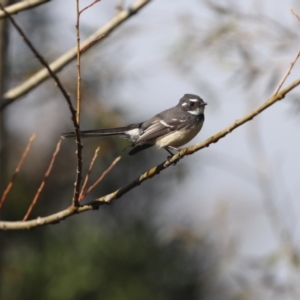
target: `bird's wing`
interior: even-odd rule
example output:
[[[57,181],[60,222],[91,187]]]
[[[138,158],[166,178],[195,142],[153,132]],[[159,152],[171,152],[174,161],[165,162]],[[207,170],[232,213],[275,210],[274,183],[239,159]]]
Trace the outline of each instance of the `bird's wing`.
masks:
[[[152,142],[159,137],[165,136],[166,135],[176,130],[180,130],[184,125],[186,121],[185,119],[179,120],[176,118],[165,118],[164,120],[160,118],[160,115],[158,115],[148,121],[144,122],[141,128],[143,131],[139,138],[138,138],[134,144],[136,145],[140,144],[144,144],[148,142]]]

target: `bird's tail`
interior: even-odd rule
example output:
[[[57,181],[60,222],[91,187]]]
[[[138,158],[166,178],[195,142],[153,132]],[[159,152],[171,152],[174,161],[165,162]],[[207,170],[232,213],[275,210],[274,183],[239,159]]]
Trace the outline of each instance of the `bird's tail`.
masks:
[[[92,137],[97,137],[115,135],[127,135],[126,133],[131,130],[139,127],[139,124],[134,124],[127,126],[123,127],[119,127],[106,129],[101,129],[91,130],[81,131],[80,133],[81,137],[85,138]],[[68,132],[66,133],[62,133],[61,136],[63,138],[74,138],[75,136],[75,132]]]

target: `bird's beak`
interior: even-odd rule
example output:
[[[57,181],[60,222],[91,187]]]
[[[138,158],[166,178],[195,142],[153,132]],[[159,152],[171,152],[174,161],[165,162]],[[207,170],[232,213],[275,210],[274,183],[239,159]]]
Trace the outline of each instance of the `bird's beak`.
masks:
[[[202,106],[206,106],[208,104],[204,102],[203,101]]]

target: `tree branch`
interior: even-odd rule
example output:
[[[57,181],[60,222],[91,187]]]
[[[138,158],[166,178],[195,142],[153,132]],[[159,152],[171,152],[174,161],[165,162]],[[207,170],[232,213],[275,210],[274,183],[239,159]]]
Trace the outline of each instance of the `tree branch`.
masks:
[[[51,172],[55,161],[58,154],[59,153],[62,140],[60,139],[57,144],[56,147],[56,148],[53,154],[49,165],[42,181],[31,203],[26,213],[23,218],[23,221],[26,221],[31,213],[38,200],[40,195],[44,188],[46,184],[46,180],[47,180]]]
[[[1,198],[0,199],[0,209],[1,209],[8,194],[12,188],[15,180],[17,176],[18,175],[26,157],[30,150],[32,144],[36,136],[34,133],[30,138],[28,143],[23,153],[12,177],[8,185],[4,191]]]
[[[82,165],[82,149],[83,147],[81,143],[79,123],[77,121],[76,115],[76,111],[73,106],[70,95],[67,92],[59,79],[56,74],[52,71],[47,62],[43,57],[37,50],[30,41],[25,34],[21,28],[10,14],[9,15],[0,1],[0,7],[4,12],[10,21],[29,48],[36,57],[41,64],[45,67],[50,77],[52,77],[56,85],[61,92],[67,103],[71,114],[71,119],[73,123],[76,139],[76,144],[77,150],[76,148],[77,162],[77,169],[76,178],[74,186],[74,191],[73,204],[78,207],[79,202],[78,202],[80,190],[81,177]]]
[[[300,49],[299,49],[294,59],[291,63],[285,74],[283,76],[281,80],[275,90],[273,94],[273,96],[277,94],[281,88],[285,81],[289,75],[293,67],[300,56]]]
[[[299,22],[300,22],[300,16],[294,11],[292,7],[290,7],[290,10],[292,14],[296,17]]]
[[[82,42],[80,48],[82,53],[86,51],[92,47],[97,42],[105,38],[115,29],[119,26],[125,21],[135,14],[147,4],[152,0],[136,0],[128,9],[124,10],[113,17],[112,19]],[[24,95],[36,87],[41,83],[50,77],[49,73],[47,69],[43,68],[17,87],[13,88],[6,92],[3,96],[3,102],[0,106],[0,111],[4,109],[8,105],[12,103],[20,97]],[[77,52],[77,48],[76,46],[70,50],[60,57],[48,65],[54,73],[59,71],[69,63],[76,58]]]
[[[32,8],[48,2],[52,0],[23,0],[23,1],[16,3],[6,7],[5,10],[6,8],[7,13],[11,14],[9,15],[16,14],[24,10],[30,9]],[[5,12],[0,10],[0,19],[1,19],[7,16],[6,15]]]
[[[98,155],[100,148],[99,146],[95,151],[94,155],[91,161],[89,168],[87,172],[82,186],[81,189],[79,199],[80,202],[84,197],[83,196],[84,192],[85,194],[85,189],[88,182],[89,178],[90,175],[96,159]]]
[[[96,186],[100,183],[118,162],[121,158],[121,156],[120,156],[116,158],[111,164],[100,176],[85,192],[84,189],[80,199],[81,200],[87,196]]]
[[[154,167],[142,174],[132,182],[124,187],[112,193],[99,198],[94,201],[78,207],[72,206],[60,212],[44,217],[39,217],[33,220],[22,222],[23,221],[9,222],[4,221],[0,222],[0,230],[23,230],[49,224],[57,223],[73,215],[90,210],[98,209],[100,205],[108,204],[112,201],[121,197],[135,187],[147,180],[157,175],[162,171],[177,162],[184,157],[209,146],[210,144],[215,143],[245,123],[251,120],[275,103],[283,99],[286,95],[300,84],[300,77],[298,79],[274,96],[273,96],[250,113],[236,121],[221,131],[206,140],[195,145],[181,150],[180,152],[159,165]]]

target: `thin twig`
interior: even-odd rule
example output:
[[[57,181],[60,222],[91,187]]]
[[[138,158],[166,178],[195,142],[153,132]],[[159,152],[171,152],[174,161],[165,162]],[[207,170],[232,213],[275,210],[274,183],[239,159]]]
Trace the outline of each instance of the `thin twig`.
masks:
[[[289,75],[292,69],[300,55],[300,49],[299,49],[294,59],[291,63],[289,67],[279,83],[274,92],[272,95],[273,96],[275,96],[277,94],[284,83]]]
[[[82,199],[84,198],[97,186],[105,177],[112,169],[117,163],[121,158],[120,156],[116,158],[111,164],[101,175],[96,181],[96,182],[89,187],[87,191],[85,191],[82,195]]]
[[[196,145],[183,149],[177,154],[167,160],[159,165],[156,166],[145,172],[129,184],[110,194],[104,196],[94,201],[78,207],[71,206],[66,209],[51,215],[44,217],[39,217],[33,220],[22,222],[24,221],[4,221],[0,222],[0,230],[25,230],[49,224],[57,223],[69,217],[86,211],[98,209],[100,205],[108,204],[112,201],[121,197],[132,189],[141,184],[145,181],[157,175],[162,171],[177,162],[184,157],[211,145],[212,143],[216,143],[221,139],[245,123],[251,120],[275,103],[283,99],[286,95],[300,84],[300,78],[299,78],[282,90],[276,95],[270,98],[250,113],[241,118],[211,137],[202,142],[196,144]]]
[[[34,133],[30,138],[26,147],[23,153],[12,177],[8,185],[4,191],[1,198],[0,203],[0,209],[1,209],[7,196],[12,188],[15,180],[23,164],[26,157],[30,150],[32,143],[34,140],[36,136]]]
[[[77,70],[77,88],[76,109],[76,113],[77,111],[76,117],[77,123],[80,124],[81,100],[81,61],[80,36],[80,19],[81,13],[82,13],[87,9],[91,7],[98,2],[100,2],[100,0],[96,0],[92,3],[81,10],[80,9],[80,0],[76,0],[76,26],[75,24],[76,30],[76,37],[77,57],[77,64],[76,62]]]
[[[44,175],[43,181],[41,183],[25,215],[23,218],[23,221],[26,221],[28,218],[33,209],[36,204],[43,189],[46,183],[46,181],[49,176],[51,172],[56,158],[60,150],[60,145],[61,147],[62,140],[60,139],[57,144],[56,147],[56,148],[52,156],[50,163],[46,172]]]
[[[98,37],[94,40],[90,42],[91,43],[85,45],[85,46],[81,48],[80,52],[81,54],[85,52],[86,50],[90,48],[104,37],[105,37],[104,33],[103,35]]]
[[[71,100],[70,96],[65,89],[57,76],[51,69],[46,61],[33,45],[27,37],[21,28],[16,22],[12,16],[6,12],[6,11],[0,1],[0,6],[1,8],[9,19],[24,41],[43,66],[46,68],[64,97],[69,107],[76,137],[76,143],[77,151],[76,149],[77,161],[77,167],[76,178],[74,188],[73,205],[78,206],[78,202],[80,189],[81,178],[82,166],[82,146],[81,142],[79,125],[76,119],[76,111],[73,106]]]
[[[300,16],[294,11],[292,7],[290,7],[290,10],[291,12],[298,20],[300,23]]]
[[[29,0],[24,0],[17,3],[10,5],[5,8],[8,13],[11,14],[16,14],[24,10],[26,10],[37,6],[48,2],[51,0],[33,0],[27,1]],[[0,11],[0,19],[6,17],[5,13],[4,11]]]
[[[83,195],[85,192],[85,188],[87,184],[89,177],[89,176],[91,172],[95,161],[98,155],[98,153],[100,149],[100,147],[98,147],[95,151],[94,155],[90,164],[87,174],[86,174],[84,182],[82,186],[79,198],[79,202],[80,201],[84,198]]]
[[[79,52],[79,55],[86,51],[87,49],[91,47],[99,41],[104,37],[104,33],[103,35],[99,36],[92,41],[88,44],[83,47],[81,47],[77,48],[77,58]],[[102,0],[95,0],[95,1],[85,7],[81,10],[79,10],[79,6],[77,7],[78,15],[78,33],[79,31],[79,18],[83,12],[90,8],[97,3],[101,1]],[[79,45],[80,47],[80,44],[76,44]]]
[[[76,0],[76,26],[75,24],[76,30],[76,36],[77,56],[76,62],[77,70],[77,89],[76,108],[77,113],[76,115],[76,119],[78,124],[80,124],[80,116],[81,96],[81,65],[80,58],[81,60],[80,43],[80,13],[79,4],[80,0]]]
[[[79,11],[79,15],[81,15],[84,11],[88,9],[97,3],[101,1],[102,0],[95,0],[95,1],[85,7],[81,10]]]
[[[79,30],[80,23],[80,19],[79,4],[80,0],[76,0],[76,35],[77,57],[76,61],[77,73],[77,86],[76,107],[76,122],[79,127],[80,123],[81,97],[81,72],[80,65],[81,67],[80,61],[81,57],[80,48],[80,28]],[[82,176],[81,177],[82,167],[82,157],[77,154],[80,152],[76,151],[77,159],[77,167],[75,184],[72,202],[73,206],[78,206],[79,204],[80,190],[80,184]],[[76,138],[76,143],[78,143],[77,139]]]
[[[86,40],[81,43],[81,53],[88,50],[91,47],[96,44],[96,41],[100,41],[102,38],[106,38],[112,32],[117,28],[124,22],[134,15],[140,10],[147,4],[152,0],[136,0],[128,9],[124,10],[115,16],[103,26],[89,36]],[[44,81],[50,76],[48,70],[45,68],[39,71],[18,86],[11,89],[4,94],[2,98],[4,101],[0,105],[0,111],[4,109],[8,105],[12,103],[20,97],[24,95]],[[77,54],[77,47],[74,47],[60,57],[54,61],[49,65],[50,69],[54,72],[57,72],[61,70],[69,63],[75,59]]]

